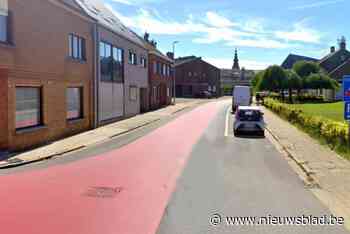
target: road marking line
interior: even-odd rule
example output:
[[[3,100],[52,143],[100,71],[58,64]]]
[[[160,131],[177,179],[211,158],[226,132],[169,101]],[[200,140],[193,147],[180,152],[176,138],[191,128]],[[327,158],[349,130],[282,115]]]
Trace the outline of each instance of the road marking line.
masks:
[[[228,137],[229,125],[229,115],[231,114],[232,110],[232,106],[229,106],[226,112],[226,118],[225,127],[225,131],[224,136],[227,137]]]

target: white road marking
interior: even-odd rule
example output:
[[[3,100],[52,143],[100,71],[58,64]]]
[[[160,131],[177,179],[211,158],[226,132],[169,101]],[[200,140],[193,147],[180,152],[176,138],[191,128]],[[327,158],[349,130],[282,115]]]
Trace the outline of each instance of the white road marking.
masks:
[[[226,117],[225,128],[224,136],[227,137],[228,137],[229,133],[229,118],[232,111],[232,106],[231,106],[227,109],[226,113]]]

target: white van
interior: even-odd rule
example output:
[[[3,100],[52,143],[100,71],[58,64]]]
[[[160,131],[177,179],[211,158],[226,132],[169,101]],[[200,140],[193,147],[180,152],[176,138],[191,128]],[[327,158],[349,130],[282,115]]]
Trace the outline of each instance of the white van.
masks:
[[[233,92],[232,97],[233,95],[232,104],[232,111],[235,112],[239,106],[247,106],[251,105],[252,96],[251,95],[251,91],[250,87],[246,86],[235,86],[233,90]]]

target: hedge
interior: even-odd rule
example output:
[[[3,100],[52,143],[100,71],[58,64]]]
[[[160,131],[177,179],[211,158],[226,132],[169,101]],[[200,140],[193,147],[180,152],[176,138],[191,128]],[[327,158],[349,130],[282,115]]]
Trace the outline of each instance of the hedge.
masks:
[[[292,107],[286,104],[280,102],[271,98],[266,98],[264,101],[264,105],[275,113],[292,123],[300,127],[305,131],[311,135],[319,138],[323,140],[333,149],[344,149],[344,146],[348,146],[348,127],[346,123],[339,122],[335,121],[319,116],[314,116],[307,114],[300,110]]]

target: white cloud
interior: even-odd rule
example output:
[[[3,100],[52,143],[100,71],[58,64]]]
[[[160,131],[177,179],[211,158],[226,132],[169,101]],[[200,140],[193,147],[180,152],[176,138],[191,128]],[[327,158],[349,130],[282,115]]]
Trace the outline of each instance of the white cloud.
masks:
[[[313,8],[326,6],[329,5],[336,4],[341,2],[345,2],[345,0],[329,0],[327,1],[320,1],[308,4],[302,5],[291,7],[288,9],[293,10],[301,10]]]
[[[310,43],[319,43],[321,38],[321,33],[318,31],[311,28],[309,28],[305,26],[303,21],[296,23],[293,26],[293,30],[291,31],[276,31],[275,34],[276,37],[282,39],[289,41],[296,41]]]
[[[250,19],[246,20],[241,23],[234,22],[223,16],[211,11],[206,12],[205,16],[195,16],[191,14],[183,21],[172,20],[167,18],[163,18],[159,13],[140,8],[136,15],[130,16],[126,16],[114,10],[112,6],[107,5],[122,22],[128,26],[136,29],[142,33],[146,31],[152,34],[161,35],[182,35],[184,34],[193,36],[192,42],[202,44],[222,43],[225,45],[235,47],[241,46],[242,47],[268,48],[273,49],[283,49],[298,45],[294,42],[314,43],[318,43],[321,37],[319,32],[315,30],[306,27],[303,21],[296,23],[292,31],[281,31],[265,30],[263,19]],[[118,1],[133,1],[131,0],[115,0]]]
[[[241,67],[245,67],[246,69],[255,70],[261,70],[265,69],[273,63],[270,63],[252,60],[240,60],[239,62]],[[202,58],[206,61],[215,66],[220,68],[224,68],[228,69],[232,68],[233,63],[233,59],[225,58]]]
[[[233,26],[237,26],[237,23],[235,23],[226,18],[222,16],[217,14],[218,13],[210,12],[210,11],[206,13],[206,17],[208,22],[211,26],[222,28],[233,27]]]
[[[235,47],[243,46],[246,47],[262,48],[271,49],[284,49],[286,48],[291,47],[295,44],[284,43],[277,40],[262,38],[257,38],[255,39],[241,39],[233,40],[227,43],[227,45]]]

